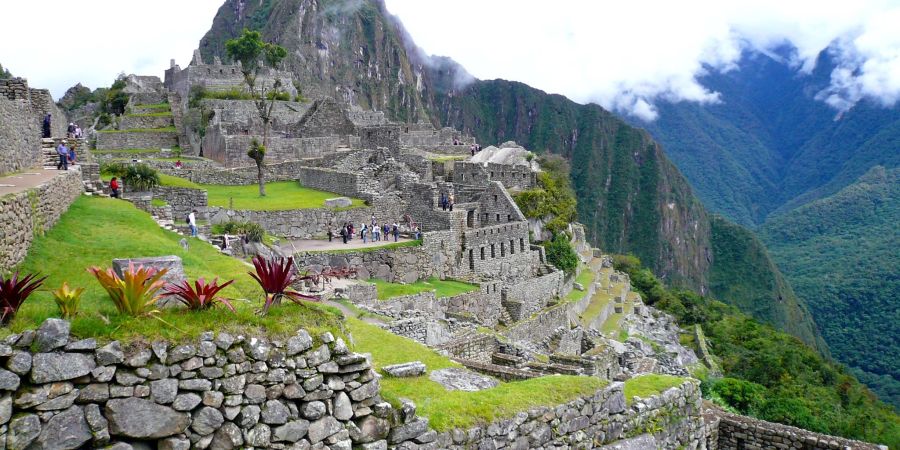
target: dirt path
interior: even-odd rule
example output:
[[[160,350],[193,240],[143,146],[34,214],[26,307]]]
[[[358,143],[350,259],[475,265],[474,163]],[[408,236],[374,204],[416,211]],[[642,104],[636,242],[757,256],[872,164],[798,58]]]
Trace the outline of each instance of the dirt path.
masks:
[[[10,175],[0,177],[0,196],[24,191],[38,186],[50,180],[62,172],[54,169],[32,168]]]

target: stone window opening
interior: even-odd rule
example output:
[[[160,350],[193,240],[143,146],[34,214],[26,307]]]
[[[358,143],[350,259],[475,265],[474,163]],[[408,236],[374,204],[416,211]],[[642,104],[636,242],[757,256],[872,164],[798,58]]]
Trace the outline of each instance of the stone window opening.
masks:
[[[514,241],[512,240],[510,240],[510,254],[513,255],[515,254],[515,250]]]
[[[498,222],[499,224],[500,220],[500,214],[498,214],[500,213],[496,214],[496,222]]]
[[[220,74],[224,74],[224,70],[222,69],[220,69]]]
[[[498,202],[498,195],[494,195],[493,198],[494,196],[494,201],[495,203]]]
[[[494,172],[492,170],[490,173],[491,178],[495,177],[494,176]],[[495,197],[496,199],[496,196]]]
[[[512,220],[511,214],[508,214],[507,217],[507,221],[509,222],[513,221]]]
[[[524,238],[519,237],[520,244],[520,248],[521,252],[524,252],[525,250],[524,242]]]
[[[472,228],[474,227],[475,214],[475,210],[470,210],[468,211],[467,212],[467,227]]]
[[[501,257],[505,257],[505,244],[506,243],[502,242],[500,244],[500,253]]]
[[[474,257],[473,250],[471,249],[469,249],[469,262],[470,270],[474,270],[475,269],[474,264]]]
[[[495,244],[491,244],[491,259],[496,258],[495,248]]]
[[[480,249],[480,258],[481,260],[485,260],[485,249],[486,248],[482,247]]]

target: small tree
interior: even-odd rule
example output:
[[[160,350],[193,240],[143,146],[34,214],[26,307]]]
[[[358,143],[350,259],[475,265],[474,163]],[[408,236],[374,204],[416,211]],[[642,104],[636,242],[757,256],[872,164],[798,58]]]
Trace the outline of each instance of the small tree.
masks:
[[[276,44],[263,42],[260,32],[245,29],[239,38],[228,40],[225,45],[228,56],[233,60],[242,63],[241,71],[255,103],[259,116],[263,123],[263,140],[262,144],[253,139],[247,155],[256,162],[258,173],[259,192],[261,196],[265,196],[265,183],[264,179],[265,153],[268,143],[268,133],[275,100],[281,96],[282,81],[277,76],[271,86],[257,85],[257,76],[266,67],[276,67],[287,55],[286,49]]]

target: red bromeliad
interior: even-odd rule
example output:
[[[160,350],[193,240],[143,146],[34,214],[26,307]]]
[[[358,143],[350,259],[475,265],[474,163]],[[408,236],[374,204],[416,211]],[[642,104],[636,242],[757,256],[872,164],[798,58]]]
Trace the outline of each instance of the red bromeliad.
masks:
[[[39,274],[30,274],[20,279],[19,272],[15,272],[11,277],[5,278],[0,274],[0,324],[6,324],[13,318],[21,306],[30,295],[41,286],[46,277],[37,278]]]
[[[204,310],[214,307],[218,302],[224,305],[234,313],[235,309],[228,299],[216,295],[235,280],[230,280],[220,285],[218,283],[218,278],[214,278],[211,282],[206,282],[202,277],[197,279],[193,285],[187,280],[183,280],[179,283],[171,283],[166,286],[162,295],[164,297],[175,297],[191,310]]]
[[[256,273],[250,272],[247,273],[257,281],[264,291],[266,296],[262,311],[265,315],[271,306],[280,304],[282,298],[287,298],[299,304],[301,300],[320,301],[318,297],[302,294],[290,288],[292,284],[299,280],[298,274],[294,264],[293,257],[286,258],[282,257],[267,259],[257,255],[252,260]]]

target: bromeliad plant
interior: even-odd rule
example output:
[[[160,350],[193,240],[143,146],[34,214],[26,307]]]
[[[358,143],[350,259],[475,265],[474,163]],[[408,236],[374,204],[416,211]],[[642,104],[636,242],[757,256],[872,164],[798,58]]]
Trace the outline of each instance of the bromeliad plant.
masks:
[[[55,301],[59,308],[61,316],[66,319],[72,319],[77,313],[78,307],[80,302],[80,298],[85,289],[80,287],[79,288],[71,289],[66,281],[59,289],[52,291]]]
[[[120,313],[126,314],[137,317],[157,313],[156,304],[160,297],[159,292],[166,283],[160,279],[167,273],[167,269],[158,270],[153,268],[135,267],[131,262],[127,270],[123,270],[123,276],[119,277],[110,267],[105,270],[95,266],[88,269],[97,279],[100,284],[108,293]]]
[[[31,274],[19,279],[19,272],[15,272],[12,276],[7,278],[0,274],[0,324],[5,324],[12,320],[21,306],[32,293],[39,288],[47,277],[38,278],[38,274]]]
[[[256,273],[248,272],[248,274],[256,280],[265,292],[265,300],[262,311],[263,315],[267,314],[272,305],[279,305],[284,297],[298,304],[302,300],[320,301],[317,297],[302,294],[289,288],[298,280],[297,270],[294,265],[293,257],[286,258],[282,257],[267,259],[257,255],[252,260]]]
[[[197,279],[193,285],[188,281],[184,280],[179,283],[171,283],[166,286],[162,295],[164,297],[174,297],[188,308],[193,311],[205,310],[214,307],[218,302],[224,305],[234,313],[235,309],[228,299],[216,295],[235,280],[230,280],[220,285],[218,283],[218,278],[214,278],[211,282],[206,282],[202,277]]]

